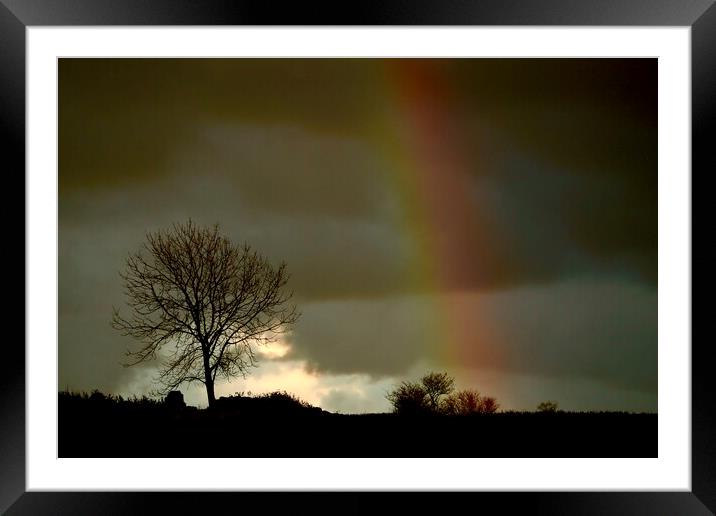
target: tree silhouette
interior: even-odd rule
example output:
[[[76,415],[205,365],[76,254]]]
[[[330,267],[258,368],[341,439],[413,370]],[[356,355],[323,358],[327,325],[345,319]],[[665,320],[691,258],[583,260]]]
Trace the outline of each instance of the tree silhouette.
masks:
[[[449,394],[454,390],[454,379],[444,372],[440,373],[430,372],[420,380],[428,398],[432,410],[437,412],[440,407],[440,397]]]
[[[295,306],[288,304],[293,294],[285,290],[289,276],[284,262],[276,269],[263,257],[246,245],[239,247],[220,234],[218,225],[202,228],[190,220],[182,224],[175,224],[167,230],[150,233],[142,249],[128,257],[125,272],[121,272],[130,315],[125,317],[115,308],[112,324],[115,328],[143,343],[142,347],[135,351],[128,350],[129,366],[157,358],[159,351],[167,347],[158,378],[167,393],[183,383],[199,382],[205,385],[210,408],[215,402],[214,385],[218,376],[229,379],[238,375],[246,376],[248,368],[256,365],[256,346],[273,340],[298,319]]]

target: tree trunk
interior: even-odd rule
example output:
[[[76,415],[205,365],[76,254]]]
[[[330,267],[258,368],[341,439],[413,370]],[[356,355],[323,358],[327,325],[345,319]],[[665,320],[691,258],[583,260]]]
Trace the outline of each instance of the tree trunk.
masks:
[[[208,403],[209,409],[213,406],[215,402],[214,381],[212,377],[208,354],[206,352],[203,356],[204,360],[205,384],[207,393]]]
[[[208,405],[210,409],[215,402],[214,383],[210,378],[206,380],[206,387],[208,399]]]

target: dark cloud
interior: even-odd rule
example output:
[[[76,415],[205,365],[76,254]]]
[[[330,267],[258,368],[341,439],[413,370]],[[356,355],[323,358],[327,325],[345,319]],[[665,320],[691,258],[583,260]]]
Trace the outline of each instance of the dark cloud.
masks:
[[[319,371],[340,374],[369,372],[377,377],[403,376],[424,359],[446,368],[486,369],[511,374],[589,378],[616,387],[652,392],[656,390],[656,338],[657,314],[656,293],[652,288],[626,283],[592,280],[485,293],[453,293],[445,300],[429,296],[357,301],[339,301],[303,305],[304,316],[293,335],[294,351],[291,358],[307,358],[311,366]],[[451,341],[445,321],[462,325],[466,338],[459,342]]]
[[[437,298],[448,295],[468,315],[463,368],[477,368],[550,381],[575,382],[649,396],[656,392],[656,277],[657,273],[656,60],[151,60],[62,60],[59,66],[59,387],[121,389],[145,377],[151,366],[137,372],[118,366],[128,342],[110,327],[111,309],[123,303],[118,274],[126,254],[140,246],[146,232],[190,217],[201,223],[219,222],[232,240],[249,242],[275,262],[286,260],[303,316],[294,331],[291,360],[305,360],[309,368],[322,374],[359,374],[375,379],[399,376],[427,360],[449,367],[440,354],[444,328],[435,311]],[[408,199],[421,179],[416,165],[395,173],[401,159],[421,159],[421,146],[407,147],[394,129],[404,107],[410,103],[443,113],[449,150],[462,156],[460,169],[434,170],[427,203]],[[426,263],[433,259],[449,264],[443,283],[432,281]],[[345,391],[335,391],[331,403],[348,407]],[[431,238],[452,255],[423,246]],[[495,330],[485,334],[479,321],[490,321]],[[464,205],[453,207],[456,192]]]

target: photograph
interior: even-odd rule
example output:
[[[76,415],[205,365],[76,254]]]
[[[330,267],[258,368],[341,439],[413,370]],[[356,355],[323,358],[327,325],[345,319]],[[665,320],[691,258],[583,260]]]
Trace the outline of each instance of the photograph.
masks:
[[[659,63],[657,58],[408,58],[99,58],[57,58],[57,197],[58,211],[57,444],[59,457],[594,457],[657,458],[658,454],[658,127]]]

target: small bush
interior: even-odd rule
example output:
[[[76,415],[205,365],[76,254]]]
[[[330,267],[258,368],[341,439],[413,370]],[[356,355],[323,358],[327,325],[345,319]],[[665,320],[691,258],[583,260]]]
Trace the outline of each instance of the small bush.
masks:
[[[537,407],[537,412],[548,413],[553,413],[557,412],[558,408],[558,404],[556,401],[548,400],[540,403]]]
[[[430,413],[430,408],[427,394],[423,386],[417,383],[406,382],[404,381],[394,390],[385,396],[392,405],[395,413],[405,415],[415,415]]]
[[[465,390],[457,391],[452,393],[443,400],[442,405],[442,412],[449,415],[465,415],[478,413],[481,400],[480,394],[477,390],[467,389]]]
[[[490,414],[495,413],[499,409],[499,405],[494,397],[482,397],[479,404],[478,409],[478,413],[485,414]]]

